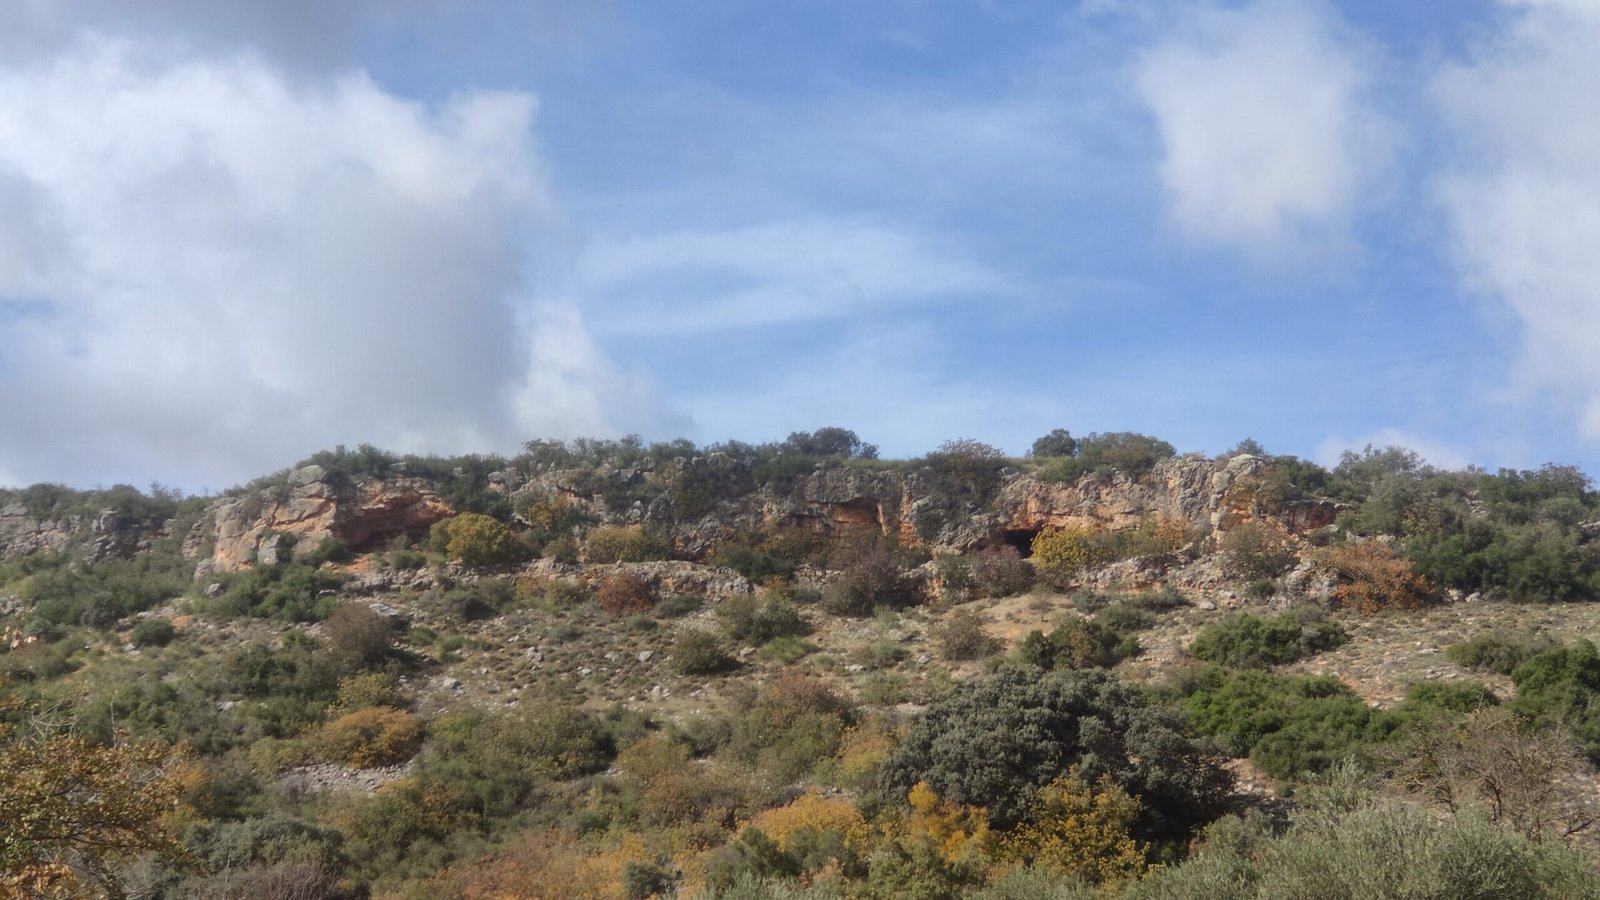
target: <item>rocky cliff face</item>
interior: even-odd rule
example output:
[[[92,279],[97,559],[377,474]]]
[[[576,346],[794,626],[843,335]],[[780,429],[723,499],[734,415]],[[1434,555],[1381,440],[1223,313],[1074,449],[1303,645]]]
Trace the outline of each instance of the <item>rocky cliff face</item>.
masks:
[[[237,571],[259,560],[282,563],[292,552],[284,536],[292,536],[292,546],[302,551],[313,548],[326,538],[336,538],[356,550],[372,549],[399,534],[419,539],[435,523],[456,513],[427,480],[411,478],[369,479],[344,484],[329,478],[320,466],[311,465],[291,472],[285,485],[218,500],[185,541],[185,555],[201,560],[197,573]]]
[[[557,500],[590,521],[609,525],[651,523],[670,535],[678,554],[703,559],[732,536],[754,534],[764,527],[802,528],[821,533],[849,530],[877,532],[909,545],[954,552],[1009,543],[1024,550],[1033,536],[1048,527],[1082,523],[1110,529],[1133,528],[1148,514],[1221,531],[1256,518],[1271,521],[1290,535],[1330,525],[1338,510],[1333,501],[1274,496],[1265,459],[1244,455],[1224,462],[1198,457],[1170,458],[1136,479],[1120,473],[1093,473],[1072,484],[1050,484],[1011,469],[1005,472],[988,498],[955,498],[938,488],[928,471],[846,465],[825,466],[797,478],[789,488],[755,487],[746,463],[714,455],[622,470],[556,469],[530,473],[495,473],[490,489],[514,493],[521,509],[539,498]],[[404,476],[339,483],[316,465],[293,471],[284,485],[218,501],[189,537],[185,551],[200,562],[199,573],[236,571],[258,560],[284,561],[292,545],[301,552],[332,536],[359,550],[373,549],[397,535],[419,538],[435,523],[455,513],[432,481]],[[705,486],[695,502],[707,509],[694,517],[681,514],[685,493],[673,489],[687,482]]]
[[[1225,463],[1195,456],[1164,460],[1151,472],[1136,478],[1113,472],[1087,475],[1074,484],[1051,484],[1012,469],[1003,473],[997,490],[982,502],[962,501],[941,491],[927,471],[840,465],[816,469],[787,490],[764,486],[730,498],[705,515],[689,519],[677,517],[669,494],[615,509],[589,487],[588,473],[568,471],[536,474],[521,484],[518,494],[560,498],[593,519],[608,524],[654,523],[669,531],[679,552],[698,558],[712,551],[721,539],[771,526],[799,527],[821,532],[863,528],[898,538],[903,544],[947,550],[964,550],[1007,543],[1022,547],[1043,528],[1082,523],[1115,530],[1135,527],[1148,514],[1223,531],[1240,523],[1266,519],[1290,534],[1301,534],[1333,523],[1339,507],[1327,499],[1287,497],[1273,486],[1267,460],[1241,455]],[[679,479],[694,465],[728,466],[728,460],[695,460],[678,462],[674,471],[664,473],[647,468],[625,475],[638,484]],[[738,484],[741,479],[724,475],[724,483]]]
[[[67,554],[94,561],[113,555],[131,553],[148,546],[148,539],[155,535],[121,518],[115,510],[106,509],[93,516],[71,516],[59,519],[43,519],[32,516],[22,503],[11,503],[0,506],[0,562],[35,554]]]

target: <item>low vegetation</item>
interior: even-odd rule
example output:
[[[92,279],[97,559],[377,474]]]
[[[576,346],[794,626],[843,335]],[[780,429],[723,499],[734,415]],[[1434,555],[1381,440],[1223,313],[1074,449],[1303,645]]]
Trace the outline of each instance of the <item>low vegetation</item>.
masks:
[[[366,446],[309,457],[336,490],[388,481],[428,488],[456,513],[427,528],[300,546],[210,575],[207,501],[163,488],[77,491],[53,484],[0,492],[0,502],[33,533],[94,534],[55,553],[12,554],[0,566],[0,891],[21,896],[257,897],[932,898],[1578,897],[1600,895],[1592,821],[1600,740],[1600,652],[1591,641],[1600,591],[1600,496],[1575,468],[1444,472],[1395,447],[1349,453],[1331,470],[1244,442],[1213,462],[1141,434],[1044,434],[1021,459],[974,439],[950,441],[918,460],[887,460],[849,429],[824,428],[764,444],[590,440],[529,442],[518,456],[404,457]],[[1168,493],[1179,472],[1228,481],[1224,509],[1208,519]],[[1014,516],[1050,493],[1115,497],[1083,515]],[[229,492],[236,502],[283,500],[301,481],[288,470]]]

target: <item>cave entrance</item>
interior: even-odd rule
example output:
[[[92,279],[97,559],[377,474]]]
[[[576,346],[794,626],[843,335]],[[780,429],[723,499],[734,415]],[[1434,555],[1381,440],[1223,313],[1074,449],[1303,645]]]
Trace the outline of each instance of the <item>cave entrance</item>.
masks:
[[[1001,544],[1015,548],[1021,557],[1025,559],[1032,556],[1032,542],[1042,530],[1037,528],[1031,529],[1005,529],[1000,533]]]

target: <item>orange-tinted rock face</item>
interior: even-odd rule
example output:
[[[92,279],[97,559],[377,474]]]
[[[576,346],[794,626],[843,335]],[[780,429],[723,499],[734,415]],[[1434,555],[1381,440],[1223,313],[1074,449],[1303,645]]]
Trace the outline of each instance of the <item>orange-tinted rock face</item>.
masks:
[[[236,571],[254,562],[265,539],[277,533],[295,535],[297,548],[308,549],[332,536],[357,549],[368,549],[399,534],[420,537],[433,524],[455,513],[437,494],[429,482],[417,479],[365,480],[349,486],[336,486],[327,482],[320,466],[309,466],[293,472],[284,488],[221,501],[213,508],[213,550],[209,558],[214,572]],[[197,553],[200,542],[193,541]]]

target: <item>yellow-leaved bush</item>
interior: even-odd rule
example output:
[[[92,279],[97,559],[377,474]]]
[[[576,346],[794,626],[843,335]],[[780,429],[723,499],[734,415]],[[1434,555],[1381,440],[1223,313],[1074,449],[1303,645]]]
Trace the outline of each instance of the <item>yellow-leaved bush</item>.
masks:
[[[186,855],[174,829],[168,826],[167,817],[178,809],[185,784],[179,777],[188,754],[184,750],[148,740],[105,746],[70,734],[34,741],[0,725],[0,872],[0,896],[68,897],[97,895],[115,888],[114,866],[149,853],[177,861]]]
[[[430,541],[433,548],[453,561],[472,566],[504,565],[520,561],[527,556],[528,549],[506,525],[490,516],[476,513],[463,513],[437,523],[431,528]]]
[[[852,802],[842,797],[826,797],[813,790],[802,795],[786,805],[766,810],[754,817],[747,827],[759,829],[786,851],[790,849],[796,835],[806,828],[818,833],[831,830],[841,835],[848,847],[860,853],[866,849],[869,834],[866,821]]]
[[[1065,878],[1084,878],[1098,884],[1141,875],[1146,869],[1145,855],[1128,831],[1139,811],[1139,802],[1105,777],[1091,787],[1073,771],[1040,788],[1031,803],[1028,819],[1001,839],[998,855],[1006,861],[1048,870]]]
[[[984,869],[995,848],[995,835],[989,830],[987,813],[982,808],[957,804],[941,798],[925,781],[920,781],[907,792],[910,812],[901,824],[901,836],[909,841],[930,843],[943,862],[952,865],[974,865]]]
[[[1101,530],[1090,525],[1070,524],[1065,526],[1045,528],[1031,541],[1032,561],[1041,575],[1058,583],[1073,577],[1087,568],[1110,561],[1111,552]]]
[[[359,767],[385,766],[405,762],[415,754],[421,743],[422,729],[416,717],[405,711],[388,707],[367,707],[348,713],[324,724],[309,740],[313,754],[324,760]]]

